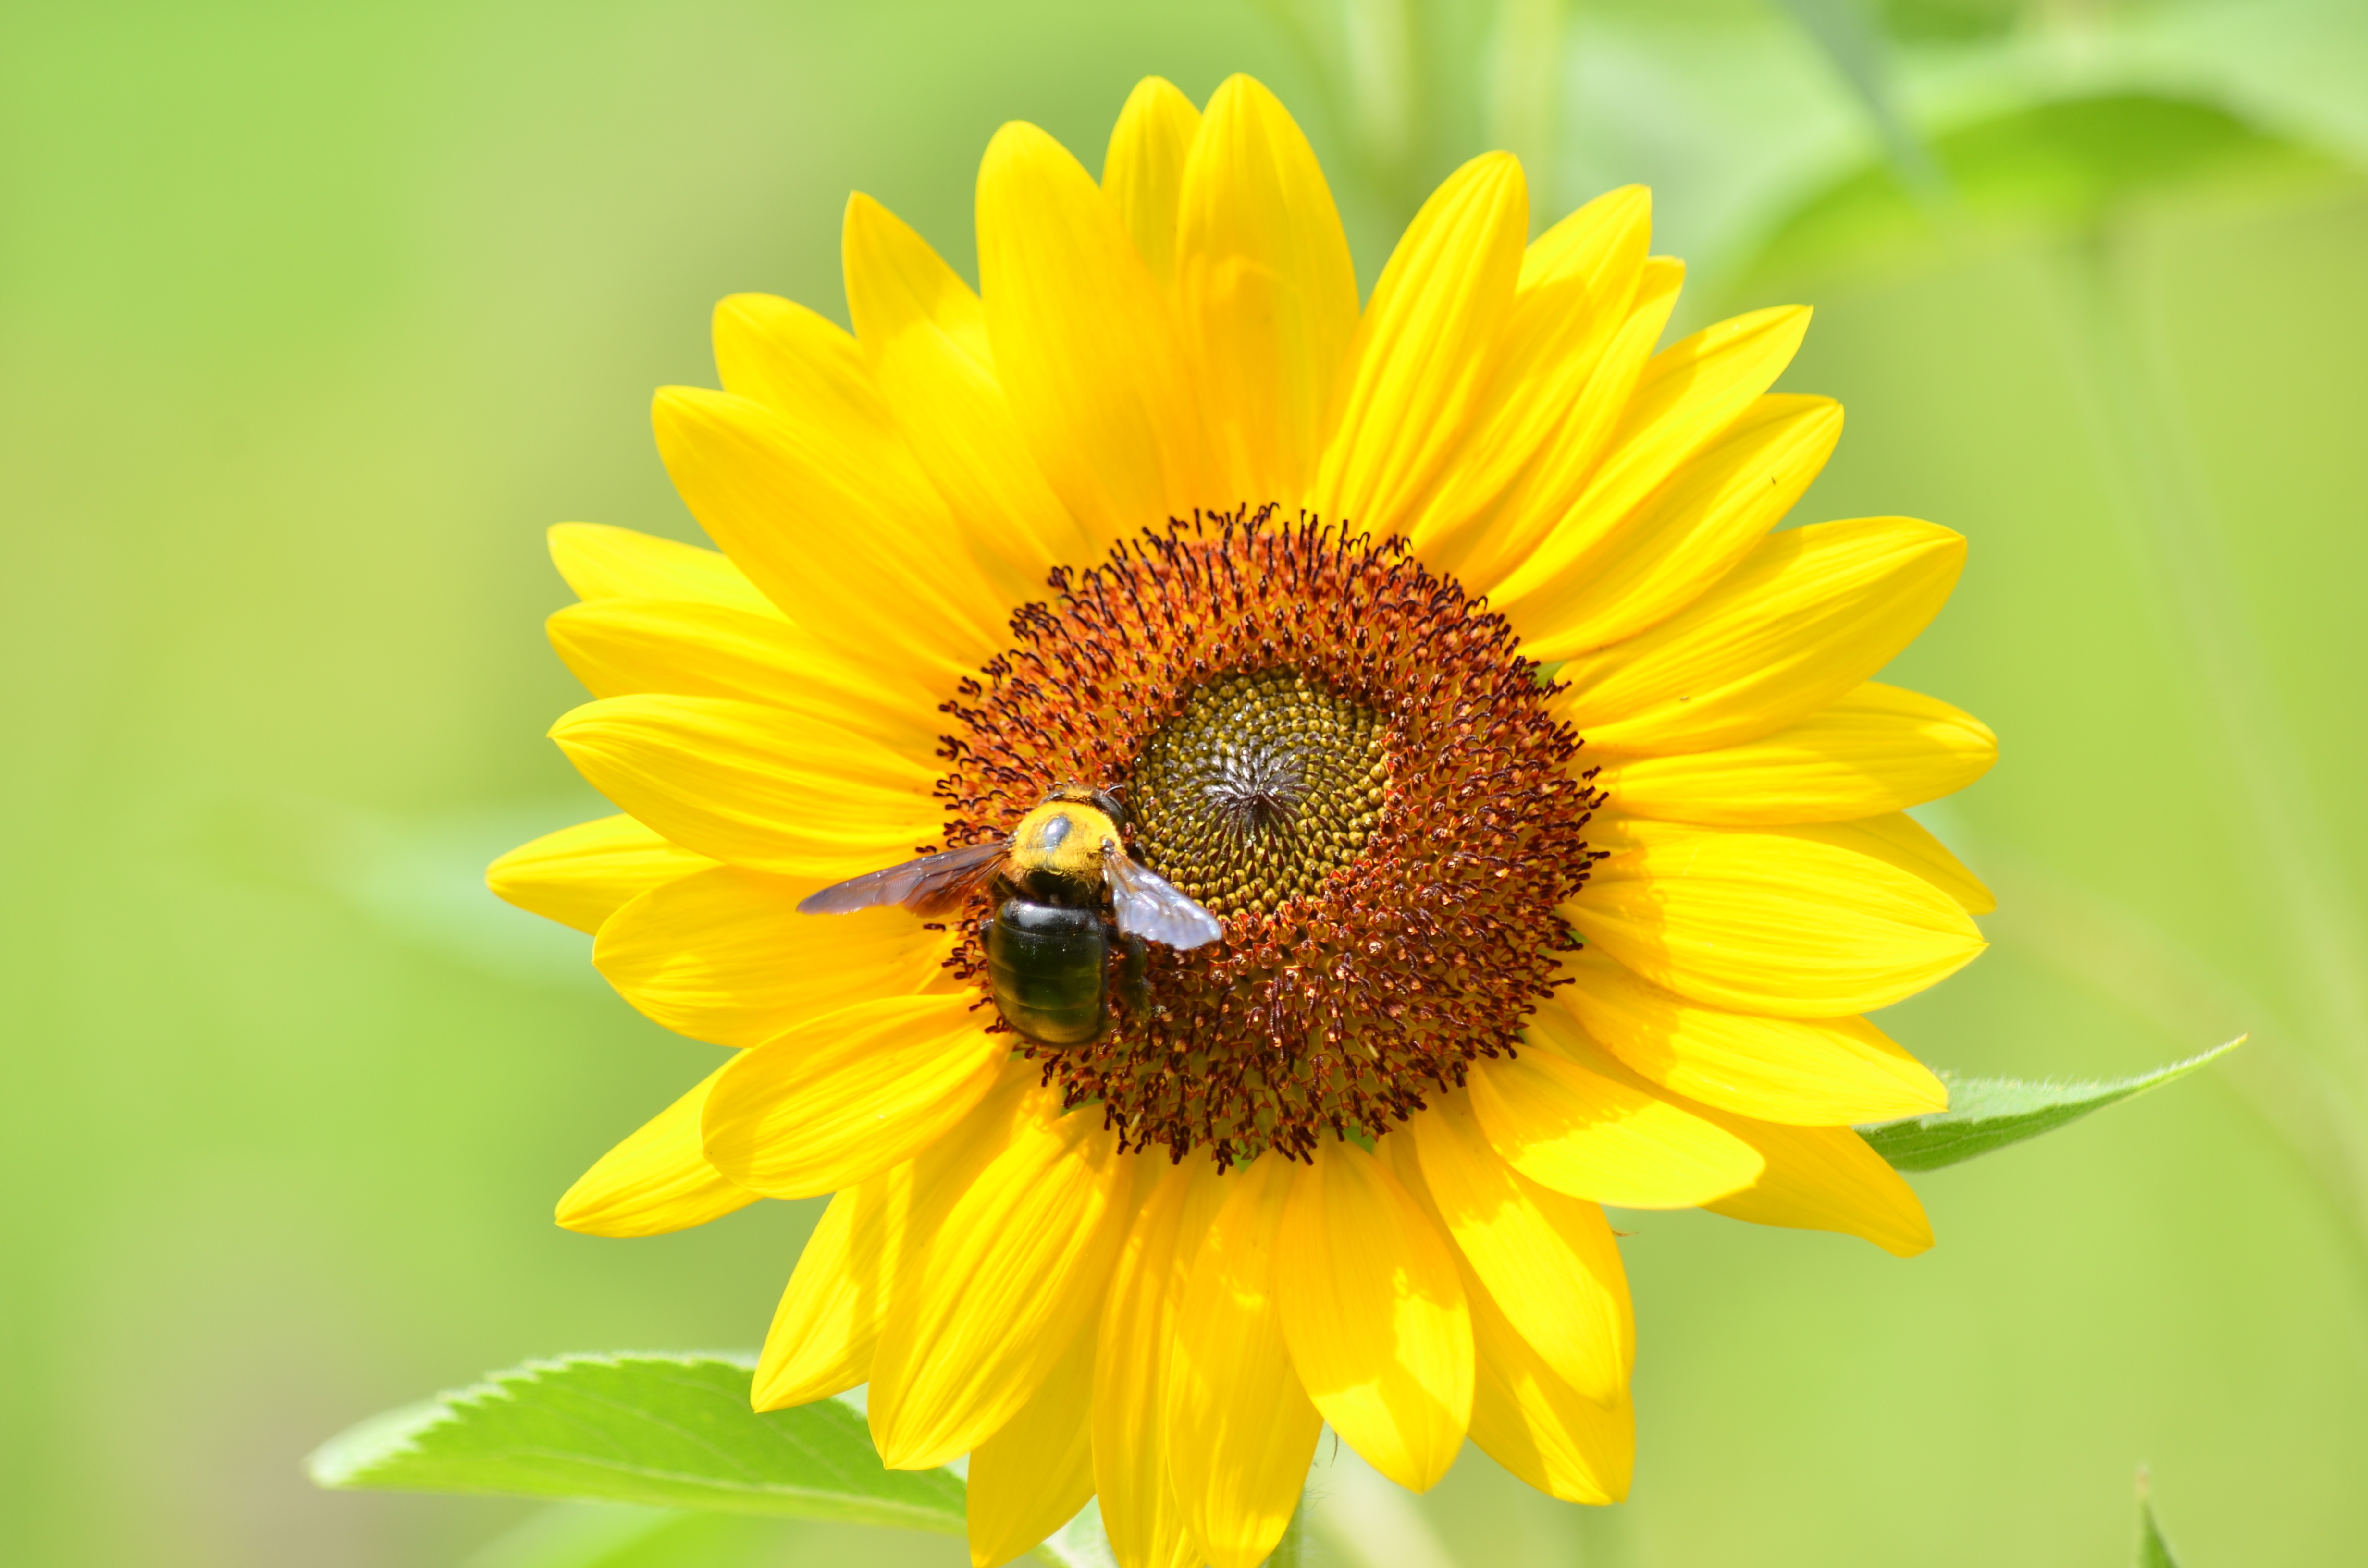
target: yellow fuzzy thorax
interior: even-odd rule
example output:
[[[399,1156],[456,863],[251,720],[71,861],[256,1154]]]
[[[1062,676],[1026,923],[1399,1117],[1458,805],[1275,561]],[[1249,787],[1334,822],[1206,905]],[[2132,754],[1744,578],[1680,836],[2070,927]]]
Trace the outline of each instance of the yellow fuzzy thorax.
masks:
[[[1103,842],[1119,842],[1120,833],[1115,822],[1097,808],[1070,801],[1050,801],[1035,808],[1024,817],[1012,835],[1010,859],[1022,872],[1043,871],[1068,880],[1090,881],[1099,878]]]

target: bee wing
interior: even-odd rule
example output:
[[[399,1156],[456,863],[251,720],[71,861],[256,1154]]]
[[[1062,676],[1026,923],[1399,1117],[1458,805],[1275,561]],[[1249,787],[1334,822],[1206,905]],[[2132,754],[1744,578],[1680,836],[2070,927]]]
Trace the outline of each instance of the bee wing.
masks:
[[[926,917],[951,913],[997,873],[1007,854],[1008,843],[997,841],[942,852],[864,875],[822,889],[801,901],[797,907],[800,914],[819,915],[848,913],[869,907],[900,903]]]
[[[1104,855],[1107,876],[1111,886],[1114,916],[1121,933],[1137,936],[1186,950],[1216,940],[1223,935],[1219,922],[1206,908],[1147,869],[1132,859],[1116,844],[1105,841]]]

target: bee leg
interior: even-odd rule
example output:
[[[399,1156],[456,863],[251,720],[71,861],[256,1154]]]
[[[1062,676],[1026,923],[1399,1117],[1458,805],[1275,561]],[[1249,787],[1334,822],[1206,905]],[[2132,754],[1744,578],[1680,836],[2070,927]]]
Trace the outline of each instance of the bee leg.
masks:
[[[1128,934],[1121,937],[1123,950],[1119,977],[1121,998],[1129,1011],[1140,1015],[1147,1015],[1149,1008],[1149,995],[1147,981],[1147,949],[1144,939],[1137,935]]]

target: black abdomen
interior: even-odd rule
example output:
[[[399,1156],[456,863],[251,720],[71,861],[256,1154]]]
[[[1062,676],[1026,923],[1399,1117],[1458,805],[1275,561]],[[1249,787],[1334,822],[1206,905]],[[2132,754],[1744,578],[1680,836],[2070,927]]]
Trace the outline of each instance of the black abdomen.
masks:
[[[1109,939],[1103,917],[1099,910],[1062,906],[1015,898],[1002,903],[987,931],[986,957],[993,996],[1007,1023],[1031,1040],[1049,1045],[1078,1044],[1095,1039],[1102,1030]]]

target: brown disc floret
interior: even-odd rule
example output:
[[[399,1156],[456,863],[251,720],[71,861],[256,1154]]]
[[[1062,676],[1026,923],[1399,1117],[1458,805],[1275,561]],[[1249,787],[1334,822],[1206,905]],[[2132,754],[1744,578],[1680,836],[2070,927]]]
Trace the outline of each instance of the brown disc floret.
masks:
[[[1399,540],[1376,542],[1308,519],[1281,524],[1271,508],[1196,517],[1121,545],[1100,567],[1053,573],[1053,602],[1024,606],[1012,619],[1016,643],[944,706],[962,726],[944,744],[948,845],[999,836],[1055,782],[1110,786],[1129,808],[1128,850],[1221,916],[1224,940],[1190,952],[1151,947],[1147,1008],[1113,998],[1109,1028],[1089,1044],[1054,1049],[1015,1040],[1076,1107],[1096,1101],[1130,1145],[1240,1160],[1269,1148],[1304,1158],[1322,1135],[1378,1137],[1464,1078],[1467,1062],[1509,1052],[1575,941],[1557,914],[1596,859],[1583,835],[1600,796],[1576,767],[1578,739],[1545,711],[1549,692],[1504,619],[1415,561]],[[982,989],[984,900],[962,920],[951,966]]]

